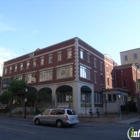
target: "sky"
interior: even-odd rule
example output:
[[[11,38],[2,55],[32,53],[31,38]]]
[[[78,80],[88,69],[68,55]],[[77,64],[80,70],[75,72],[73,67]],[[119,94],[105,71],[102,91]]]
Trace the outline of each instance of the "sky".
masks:
[[[133,49],[140,47],[140,0],[0,0],[0,75],[2,75],[3,62],[34,51],[38,48],[42,48],[67,40],[76,37],[78,37],[94,48],[112,59],[120,65],[120,52]]]

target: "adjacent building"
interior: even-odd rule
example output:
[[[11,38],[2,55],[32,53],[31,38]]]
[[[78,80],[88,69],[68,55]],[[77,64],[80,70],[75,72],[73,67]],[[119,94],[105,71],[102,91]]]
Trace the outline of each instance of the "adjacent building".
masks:
[[[140,65],[140,48],[136,48],[138,49],[134,49],[120,52],[121,65],[134,63],[137,67],[138,66]]]

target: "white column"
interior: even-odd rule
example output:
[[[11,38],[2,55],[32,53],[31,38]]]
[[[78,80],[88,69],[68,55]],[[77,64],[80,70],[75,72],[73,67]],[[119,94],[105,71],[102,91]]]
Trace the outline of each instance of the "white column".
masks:
[[[54,84],[52,87],[51,85],[52,93],[52,100],[55,104],[55,107],[57,107],[57,98],[56,94],[57,96],[56,91],[56,86]]]

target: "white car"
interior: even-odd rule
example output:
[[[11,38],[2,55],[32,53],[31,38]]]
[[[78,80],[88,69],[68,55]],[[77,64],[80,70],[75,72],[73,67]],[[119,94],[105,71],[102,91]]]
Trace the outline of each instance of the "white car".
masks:
[[[75,111],[73,110],[75,109],[67,108],[49,108],[51,109],[47,109],[40,114],[36,116],[35,116],[33,120],[36,125],[45,124],[56,125],[57,127],[61,127],[65,125],[71,126],[75,125],[79,123],[78,117]]]

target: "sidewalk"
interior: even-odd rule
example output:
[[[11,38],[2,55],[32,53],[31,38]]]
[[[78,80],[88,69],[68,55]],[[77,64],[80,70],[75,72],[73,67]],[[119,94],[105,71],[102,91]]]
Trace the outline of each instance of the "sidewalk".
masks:
[[[140,119],[137,115],[137,117],[126,119],[124,119],[120,121],[120,120],[114,122],[110,122],[106,121],[108,122],[103,122],[99,121],[99,122],[89,120],[89,122],[86,117],[84,120],[84,117],[81,121],[80,119],[80,122],[83,122],[91,125],[97,123],[116,123],[120,124],[118,123],[123,124],[130,125],[140,121]],[[12,114],[11,118],[10,115],[11,114],[0,114],[0,118],[14,119],[19,120],[33,121],[33,119],[35,115],[26,115],[26,118],[24,118],[24,115],[20,115],[22,116],[16,114]],[[98,119],[97,117],[96,119]],[[108,119],[110,119],[109,117]]]
[[[0,114],[0,118],[14,119],[19,120],[25,120],[32,121],[34,116],[35,115],[26,115],[26,118],[24,118],[24,115],[22,115],[12,114],[10,118],[10,114]]]
[[[140,121],[140,118],[138,117],[133,118],[124,120],[118,121],[118,123],[121,123],[129,125],[133,124]]]

